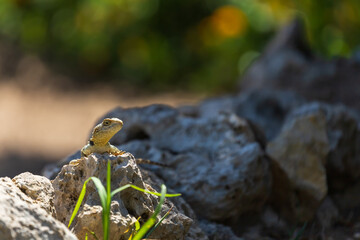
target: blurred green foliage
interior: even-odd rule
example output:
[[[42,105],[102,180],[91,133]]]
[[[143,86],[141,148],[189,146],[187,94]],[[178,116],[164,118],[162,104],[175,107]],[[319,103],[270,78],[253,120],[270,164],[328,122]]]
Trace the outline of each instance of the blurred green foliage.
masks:
[[[254,59],[258,57],[264,46],[277,29],[299,15],[305,19],[309,39],[314,51],[328,57],[337,55],[348,56],[360,41],[360,0],[291,0],[226,0],[222,1],[212,0],[88,0],[0,0],[0,32],[2,36],[15,42],[24,49],[66,66],[76,72],[80,72],[103,79],[115,79],[119,83],[125,82],[157,89],[164,89],[171,86],[185,90],[208,91],[219,91],[232,89],[238,77]]]

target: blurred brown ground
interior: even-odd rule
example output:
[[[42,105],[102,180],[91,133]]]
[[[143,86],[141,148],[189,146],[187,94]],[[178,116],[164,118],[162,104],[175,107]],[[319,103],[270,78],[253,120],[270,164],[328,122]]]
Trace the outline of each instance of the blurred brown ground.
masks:
[[[125,94],[117,93],[109,88],[80,91],[57,91],[56,88],[46,87],[27,88],[17,82],[8,81],[0,83],[0,176],[7,176],[12,177],[22,172],[27,171],[38,174],[46,163],[58,161],[81,148],[87,141],[89,134],[97,119],[110,110],[118,106],[125,107],[142,106],[155,103],[161,103],[173,106],[196,103],[201,97],[180,93],[172,93],[152,95],[148,94],[137,95],[136,93],[127,93],[126,89],[122,90]]]

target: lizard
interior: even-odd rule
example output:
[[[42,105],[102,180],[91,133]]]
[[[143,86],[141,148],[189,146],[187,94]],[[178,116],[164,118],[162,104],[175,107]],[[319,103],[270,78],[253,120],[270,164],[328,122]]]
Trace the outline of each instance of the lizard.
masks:
[[[123,121],[117,118],[105,118],[101,123],[95,126],[92,132],[92,136],[88,142],[81,150],[81,156],[86,157],[93,153],[97,153],[102,154],[106,153],[117,156],[120,156],[126,152],[121,150],[120,150],[109,142],[112,137],[123,128]],[[137,164],[149,164],[167,167],[169,167],[165,164],[157,163],[146,159],[137,158],[136,161]]]
[[[110,144],[109,140],[119,131],[123,128],[123,121],[117,118],[105,118],[100,124],[96,125],[92,132],[92,135],[87,145],[84,146],[81,150],[81,156],[86,157],[93,153],[101,153],[99,154],[108,153],[117,156],[124,154],[125,152],[120,150],[116,147]]]

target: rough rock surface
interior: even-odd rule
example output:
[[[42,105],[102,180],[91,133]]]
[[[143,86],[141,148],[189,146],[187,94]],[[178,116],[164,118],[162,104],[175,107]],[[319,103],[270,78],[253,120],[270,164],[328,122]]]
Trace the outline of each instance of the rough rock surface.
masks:
[[[286,27],[270,42],[263,55],[256,61],[255,61],[241,80],[241,90],[248,89],[257,89],[262,88],[267,89],[290,90],[299,94],[305,97],[309,100],[316,100],[325,101],[329,103],[342,103],[355,108],[360,109],[360,63],[359,58],[355,56],[350,59],[343,59],[323,60],[315,57],[310,51],[307,43],[304,38],[304,33],[303,26],[300,21],[295,21]]]
[[[175,198],[167,199],[169,200],[176,206],[178,211],[185,216],[191,218],[194,222],[187,233],[185,239],[189,240],[193,239],[200,240],[207,240],[208,238],[204,232],[201,226],[200,227],[197,221],[197,217],[195,213],[188,203],[181,197],[177,197]],[[142,171],[143,181],[150,186],[154,186],[156,191],[160,192],[160,188],[161,184],[166,184],[158,178],[152,171],[148,171],[143,169]]]
[[[25,172],[14,177],[12,180],[19,189],[29,197],[34,200],[34,203],[38,204],[42,208],[55,217],[55,210],[53,202],[54,194],[54,190],[50,181],[50,180],[45,177],[32,174],[28,172]]]
[[[211,220],[221,221],[231,218],[236,218],[244,212],[260,210],[268,197],[271,186],[271,176],[269,172],[269,164],[247,121],[238,117],[234,114],[221,113],[216,118],[196,117],[191,117],[182,114],[176,109],[161,105],[153,105],[148,107],[127,109],[118,108],[106,115],[106,117],[118,117],[124,121],[123,130],[113,137],[112,143],[119,145],[121,149],[131,152],[137,157],[149,159],[170,165],[170,168],[164,168],[158,169],[157,174],[166,180],[166,185],[181,193],[197,214]]]
[[[205,233],[208,235],[209,239],[210,240],[223,240],[227,239],[232,240],[239,240],[242,238],[237,237],[233,232],[230,227],[224,225],[211,222],[207,221],[201,221],[200,224],[201,228],[204,229]]]
[[[293,205],[297,203],[299,209],[305,202],[308,214],[298,212],[295,216],[309,215],[303,219],[311,219],[311,213],[315,213],[317,206],[325,195],[327,191],[334,196],[334,200],[340,209],[347,209],[359,206],[358,198],[354,195],[357,184],[360,174],[360,125],[358,114],[352,110],[342,105],[332,105],[314,102],[302,106],[296,109],[289,114],[280,134],[276,139],[268,144],[267,149],[268,154],[272,157],[273,161],[274,188],[281,189],[281,191],[273,190],[273,194],[279,197],[281,192],[283,195],[279,202],[284,202],[286,198],[292,200],[288,196],[294,196]],[[288,195],[288,191],[293,192],[296,188],[296,196],[293,194]],[[290,184],[283,186],[289,178]]]
[[[330,229],[338,219],[339,217],[339,211],[334,203],[330,197],[326,197],[317,210],[316,216],[317,220],[322,228],[323,229]]]
[[[36,176],[31,176],[27,172],[25,175],[30,178],[28,179],[24,179],[24,175],[15,177],[17,179],[13,181],[9,178],[0,178],[0,239],[4,240],[17,239],[68,239],[77,239],[75,235],[68,230],[65,225],[54,218],[47,212],[43,209],[44,205],[43,204],[39,205],[34,203],[34,199],[38,199],[43,194],[38,192],[37,189],[38,184],[37,180],[43,181],[42,177]],[[45,183],[44,188],[48,192],[48,183]],[[33,197],[31,198],[25,194],[26,192]],[[30,181],[35,178],[35,182]],[[21,191],[18,186],[22,187]],[[17,181],[17,185],[13,183]]]
[[[53,182],[56,197],[55,204],[58,219],[64,222],[68,222],[84,182],[88,178],[92,176],[98,177],[102,182],[106,182],[106,166],[108,157],[92,154],[86,158],[71,161],[69,165],[65,165]],[[158,197],[131,189],[127,189],[118,194],[113,197],[111,205],[110,234],[110,239],[128,239],[130,233],[125,233],[128,228],[135,222],[136,218],[141,217],[141,222],[144,222],[153,212],[158,202]],[[168,198],[162,208],[161,216],[165,214],[173,205],[174,207],[170,214],[163,222],[153,233],[150,237],[160,239],[207,239],[206,235],[197,227],[193,220],[182,213],[192,211],[186,208],[186,204],[179,206],[175,206]],[[100,200],[93,184],[89,182],[83,206],[80,210],[76,219],[73,224],[74,231],[79,239],[83,239],[88,228],[95,232],[97,236],[102,236],[101,215],[101,209]],[[112,190],[130,183],[139,187],[154,191],[150,185],[144,182],[141,171],[136,165],[134,157],[129,153],[111,161],[112,172],[111,170]]]
[[[265,134],[268,140],[273,139],[279,132],[286,117],[289,112],[305,103],[305,100],[301,97],[289,91],[267,90],[253,90],[241,93],[235,96],[229,96],[221,97],[205,100],[196,108],[197,114],[203,117],[217,117],[222,112],[234,112],[240,117],[244,117],[257,125]]]
[[[288,218],[294,218],[298,221],[307,221],[312,219],[317,209],[327,193],[326,173],[325,166],[326,158],[329,151],[329,144],[326,129],[326,118],[324,114],[309,114],[290,119],[285,123],[281,132],[276,138],[267,145],[267,152],[275,164],[285,173],[283,178],[274,183],[274,188],[281,187],[276,185],[280,185],[284,182],[289,182],[289,192],[281,194],[287,195],[288,202],[285,206],[283,196],[281,202],[282,208],[290,212]]]
[[[323,103],[315,103],[317,102],[305,105],[295,110],[288,116],[289,120],[301,117],[301,116],[320,115],[325,116],[326,122],[326,132],[329,143],[329,153],[327,157],[326,165],[329,185],[332,191],[341,191],[360,177],[360,120],[358,113],[342,105],[331,105]]]

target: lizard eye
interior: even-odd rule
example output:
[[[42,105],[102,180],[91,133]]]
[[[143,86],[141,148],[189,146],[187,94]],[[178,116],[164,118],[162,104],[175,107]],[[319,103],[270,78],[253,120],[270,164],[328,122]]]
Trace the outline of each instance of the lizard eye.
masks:
[[[110,121],[104,121],[103,123],[105,126],[110,125]]]

